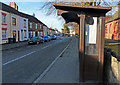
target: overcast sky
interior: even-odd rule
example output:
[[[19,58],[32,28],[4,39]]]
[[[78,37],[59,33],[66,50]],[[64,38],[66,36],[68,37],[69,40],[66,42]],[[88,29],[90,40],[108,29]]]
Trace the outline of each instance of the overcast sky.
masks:
[[[18,6],[18,10],[24,13],[26,13],[30,15],[32,15],[34,11],[35,15],[35,17],[36,17],[45,24],[49,27],[50,27],[54,28],[52,29],[57,28],[60,32],[62,27],[63,29],[63,26],[64,20],[58,20],[57,16],[58,17],[60,17],[56,15],[58,14],[53,15],[53,14],[48,16],[47,14],[46,16],[45,9],[44,10],[40,10],[42,6],[43,6],[45,2],[16,2],[16,3]],[[8,5],[9,5],[10,2],[2,2],[4,3]]]

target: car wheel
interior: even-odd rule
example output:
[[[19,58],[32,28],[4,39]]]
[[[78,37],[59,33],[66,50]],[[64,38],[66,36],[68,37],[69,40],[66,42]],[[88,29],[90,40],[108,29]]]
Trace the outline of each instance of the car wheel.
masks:
[[[39,42],[36,43],[39,44]]]

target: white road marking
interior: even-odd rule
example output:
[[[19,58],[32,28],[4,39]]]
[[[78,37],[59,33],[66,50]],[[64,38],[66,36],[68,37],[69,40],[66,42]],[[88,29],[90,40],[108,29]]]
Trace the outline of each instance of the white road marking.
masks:
[[[46,46],[40,49],[44,49],[52,45],[47,45],[49,46]]]
[[[2,65],[6,65],[15,61],[25,57],[31,54],[37,52],[35,51],[32,52],[27,54],[17,58],[7,62]],[[47,45],[49,46],[46,46],[40,49],[44,49],[52,45]],[[32,46],[27,46],[30,47]],[[17,49],[20,50],[22,49]],[[35,46],[37,46],[36,44]],[[11,52],[13,52],[12,50]]]
[[[23,58],[31,54],[37,52],[35,51],[32,52],[27,54],[17,58],[7,62],[3,64],[3,66],[13,62]],[[44,49],[53,45],[51,44],[49,45],[48,45],[40,49]],[[9,52],[13,52],[15,51],[11,51]],[[34,45],[37,46],[39,45]],[[27,46],[30,47],[32,46]],[[17,49],[20,50],[22,49]]]
[[[71,42],[66,46],[66,47],[55,59],[46,69],[37,79],[33,82],[33,84],[36,83],[40,83],[40,81],[47,73],[55,63],[58,59],[65,51],[69,46]]]
[[[36,52],[37,51],[32,51],[34,52],[31,52],[27,54],[17,58],[7,62],[2,65],[6,65],[13,62],[23,58]]]

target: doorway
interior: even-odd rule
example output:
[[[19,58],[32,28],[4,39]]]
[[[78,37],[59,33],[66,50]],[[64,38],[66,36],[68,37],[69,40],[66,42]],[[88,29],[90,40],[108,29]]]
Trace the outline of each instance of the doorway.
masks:
[[[20,32],[18,30],[18,43],[20,40]]]

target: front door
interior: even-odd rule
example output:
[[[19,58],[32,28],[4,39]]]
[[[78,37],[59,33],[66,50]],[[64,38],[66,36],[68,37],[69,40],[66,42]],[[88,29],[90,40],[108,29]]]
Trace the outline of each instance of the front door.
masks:
[[[20,41],[20,34],[18,30],[18,41]]]
[[[38,36],[38,32],[36,30],[35,35],[36,36]]]
[[[21,31],[21,41],[25,40],[24,39],[24,34],[22,29]]]
[[[16,30],[13,30],[13,38],[16,38]]]

